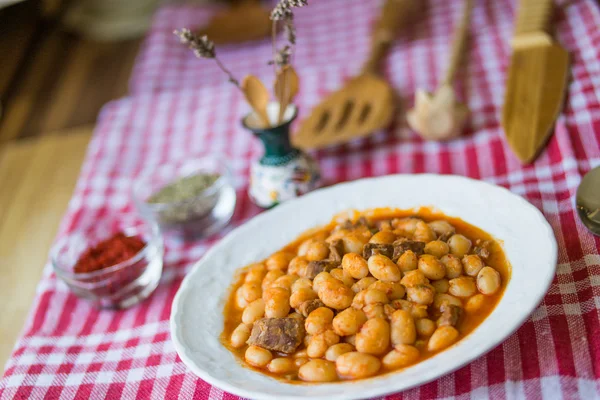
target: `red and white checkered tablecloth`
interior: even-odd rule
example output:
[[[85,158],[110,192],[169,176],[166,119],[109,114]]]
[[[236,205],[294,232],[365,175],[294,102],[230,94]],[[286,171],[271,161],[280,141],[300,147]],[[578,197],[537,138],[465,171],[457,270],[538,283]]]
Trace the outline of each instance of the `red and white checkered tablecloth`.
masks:
[[[560,249],[557,275],[543,302],[520,329],[494,350],[455,372],[430,383],[387,398],[399,399],[465,398],[520,399],[587,399],[600,398],[600,238],[592,236],[577,219],[573,198],[583,174],[600,163],[600,8],[591,0],[563,2],[557,16],[558,37],[572,55],[572,77],[565,109],[557,121],[555,133],[541,157],[531,166],[521,166],[505,143],[499,121],[507,66],[514,5],[506,0],[476,2],[472,26],[474,36],[467,69],[458,90],[473,112],[466,136],[448,143],[424,142],[402,124],[400,114],[393,127],[368,139],[316,153],[326,179],[332,183],[385,174],[427,172],[464,175],[501,185],[528,199],[542,211],[554,229]],[[240,126],[240,118],[248,109],[239,93],[224,81],[211,64],[196,60],[171,37],[170,30],[204,20],[205,10],[182,6],[169,6],[161,10],[141,54],[132,79],[132,97],[110,103],[103,109],[59,237],[81,228],[109,214],[133,209],[128,188],[141,170],[164,162],[204,154],[222,154],[230,159],[236,176],[239,200],[231,229],[261,211],[246,196],[250,162],[260,156],[261,144]],[[46,267],[29,320],[0,381],[0,399],[175,398],[226,399],[235,398],[193,376],[177,356],[169,335],[170,304],[186,272],[218,238],[187,245],[168,243],[163,277],[157,290],[148,300],[126,311],[99,311],[76,297]],[[360,0],[316,0],[298,16],[301,43],[296,61],[302,78],[298,104],[304,112],[359,68],[368,42],[368,21],[377,3]],[[459,11],[458,2],[431,1],[428,16],[400,36],[385,71],[408,105],[416,87],[434,88],[446,60],[450,35]],[[262,65],[270,54],[264,43],[251,48],[233,46],[222,52],[224,61],[240,61],[233,69],[267,76],[271,69]]]

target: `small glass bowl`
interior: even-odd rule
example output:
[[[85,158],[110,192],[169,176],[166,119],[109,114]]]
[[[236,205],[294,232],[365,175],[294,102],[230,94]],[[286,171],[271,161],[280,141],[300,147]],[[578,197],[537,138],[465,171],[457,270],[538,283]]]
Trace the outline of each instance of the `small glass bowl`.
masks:
[[[154,291],[158,284],[162,273],[164,248],[163,241],[158,225],[154,221],[117,217],[112,217],[94,224],[86,229],[72,234],[60,240],[53,249],[51,253],[51,262],[55,273],[77,296],[92,301],[98,308],[113,308],[122,309],[130,307],[146,298]],[[123,232],[127,236],[137,236],[147,244],[135,256],[118,264],[89,273],[74,273],[74,267],[83,252],[119,232]]]
[[[231,173],[227,163],[223,158],[207,157],[188,160],[162,166],[143,176],[134,184],[133,191],[134,201],[138,209],[143,216],[157,221],[164,232],[173,232],[186,239],[195,239],[209,236],[217,232],[229,223],[233,215],[236,202],[236,194],[232,184]],[[194,197],[180,201],[168,203],[149,203],[148,199],[154,194],[167,185],[183,178],[202,173],[215,173],[220,176],[213,184]]]

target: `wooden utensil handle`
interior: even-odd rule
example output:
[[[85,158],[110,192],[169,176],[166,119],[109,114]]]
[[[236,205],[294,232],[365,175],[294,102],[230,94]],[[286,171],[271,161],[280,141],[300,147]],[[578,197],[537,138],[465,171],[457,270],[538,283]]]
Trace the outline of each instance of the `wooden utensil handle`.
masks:
[[[444,78],[441,85],[451,85],[453,80],[460,65],[467,46],[470,18],[473,5],[473,0],[464,0],[462,15],[461,19],[454,33],[450,61]]]
[[[420,0],[385,0],[374,28],[369,56],[363,67],[363,72],[377,73],[381,61],[385,56],[390,48],[397,31],[399,27],[406,23],[419,5]]]
[[[552,44],[551,31],[551,22],[553,11],[553,0],[520,0],[517,15],[515,26],[515,36],[512,42],[513,47],[523,47],[542,44]]]

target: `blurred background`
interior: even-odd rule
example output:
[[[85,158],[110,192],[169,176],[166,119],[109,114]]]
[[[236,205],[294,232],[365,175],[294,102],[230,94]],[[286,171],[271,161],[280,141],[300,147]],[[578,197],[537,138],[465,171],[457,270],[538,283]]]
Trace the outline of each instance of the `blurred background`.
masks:
[[[22,327],[34,295],[49,249],[69,200],[100,108],[109,101],[126,95],[132,66],[142,39],[161,0],[0,0],[0,270],[3,276],[0,282],[0,300],[4,304],[0,319],[0,366],[2,368]]]
[[[6,142],[12,139],[35,136],[92,123],[101,105],[126,93],[127,80],[142,37],[160,0],[0,0],[0,49],[2,56],[0,67],[0,99],[2,103],[2,118],[0,122],[0,142]]]

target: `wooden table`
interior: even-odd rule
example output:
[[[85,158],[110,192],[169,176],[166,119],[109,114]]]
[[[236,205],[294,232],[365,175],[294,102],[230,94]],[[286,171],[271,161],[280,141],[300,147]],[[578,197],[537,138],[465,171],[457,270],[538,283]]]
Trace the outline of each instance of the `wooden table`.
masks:
[[[60,221],[71,196],[93,127],[84,127],[27,140],[11,142],[0,148],[0,274],[0,302],[3,306],[0,315],[0,368],[4,368],[5,363],[22,328],[35,293],[35,289],[40,277]]]

